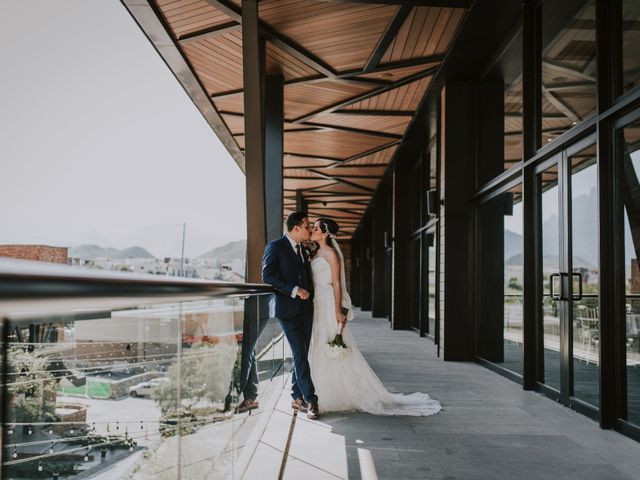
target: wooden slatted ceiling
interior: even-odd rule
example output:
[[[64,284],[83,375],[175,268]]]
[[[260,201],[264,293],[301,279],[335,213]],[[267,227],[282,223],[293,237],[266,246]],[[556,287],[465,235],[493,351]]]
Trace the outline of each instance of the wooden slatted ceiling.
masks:
[[[397,146],[393,146],[391,147],[371,155],[355,160],[347,162],[349,166],[355,166],[378,165],[387,165],[390,161],[395,153]]]
[[[260,16],[265,22],[296,42],[300,44],[338,70],[362,67],[369,57],[379,38],[385,31],[399,7],[395,6],[331,3],[309,0],[265,0],[260,3]]]
[[[418,73],[438,66],[440,62],[428,62],[418,65],[391,69],[378,72],[370,73],[359,75],[355,78],[379,79],[391,81],[396,81],[404,79]]]
[[[311,159],[306,157],[301,157],[293,155],[284,155],[284,165],[285,169],[291,167],[307,167],[311,166],[315,168],[333,165],[336,162],[332,160],[314,159],[316,158]]]
[[[242,88],[243,79],[242,74],[242,40],[240,32],[234,32],[184,45],[183,50],[210,95],[211,94]]]
[[[409,116],[382,116],[360,115],[355,115],[332,113],[318,116],[310,122],[316,123],[364,129],[368,130],[399,134],[403,134],[408,126],[413,117]]]
[[[187,34],[195,32],[207,27],[212,27],[224,24],[232,21],[229,17],[218,10],[212,7],[204,0],[157,0],[157,4],[165,17],[173,33],[175,38],[179,38]]]
[[[344,109],[353,110],[416,110],[425,93],[432,77],[427,77],[401,87],[370,98],[346,107]]]
[[[284,136],[284,152],[294,154],[302,154],[309,149],[309,145],[313,145],[314,154],[325,157],[340,159],[346,159],[361,152],[390,143],[389,139],[376,137],[371,135],[356,134],[348,132],[325,130],[318,131],[297,131],[287,132]],[[237,141],[241,148],[244,148],[244,137],[236,137]]]
[[[285,86],[285,94],[284,107],[285,119],[292,120],[315,111],[323,107],[347,100],[361,94],[372,91],[374,88],[370,86],[362,86],[342,83],[337,81],[324,81],[311,84],[301,85],[289,85]]]
[[[285,215],[295,208],[297,191],[301,190],[312,215],[334,216],[343,226],[343,234],[349,236],[355,229],[426,92],[433,74],[445,55],[465,13],[464,9],[413,7],[386,51],[375,54],[381,39],[401,7],[393,5],[307,0],[261,0],[259,4],[261,25],[277,35],[279,43],[266,42],[266,71],[272,74],[282,74],[286,83],[284,91],[284,177]],[[242,40],[239,0],[146,0],[156,4],[174,40],[190,64],[239,147],[244,148]],[[373,58],[382,58],[377,65],[373,62],[371,71],[363,72]],[[520,121],[515,118],[510,127],[518,129]],[[574,44],[573,49],[587,47]],[[412,81],[413,75],[422,75]]]
[[[382,63],[413,58],[445,53],[449,46],[464,16],[464,9],[423,7],[415,7],[404,23],[397,36],[382,59]]]

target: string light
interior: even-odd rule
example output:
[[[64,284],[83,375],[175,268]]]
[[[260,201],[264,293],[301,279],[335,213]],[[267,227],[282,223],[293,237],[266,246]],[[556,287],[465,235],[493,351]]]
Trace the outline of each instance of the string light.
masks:
[[[43,470],[43,466],[42,462],[39,462],[37,468],[38,472],[42,472]]]

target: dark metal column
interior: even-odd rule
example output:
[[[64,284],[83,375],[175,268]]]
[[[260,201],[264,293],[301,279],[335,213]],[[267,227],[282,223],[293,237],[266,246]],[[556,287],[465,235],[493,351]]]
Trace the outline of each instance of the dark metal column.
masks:
[[[441,249],[444,254],[444,281],[441,287],[441,300],[444,304],[444,332],[440,332],[441,336],[440,344],[445,360],[468,361],[474,359],[473,328],[474,324],[473,297],[473,258],[473,218],[472,197],[475,191],[476,137],[476,85],[471,82],[448,82],[444,90],[443,124],[444,146],[443,150],[444,174],[442,189],[444,197],[444,206],[441,217],[442,239]]]
[[[539,275],[539,258],[540,226],[537,222],[537,209],[538,203],[533,166],[523,168],[523,251],[524,255],[523,274],[523,389],[528,390],[535,390],[538,378],[538,341],[537,314],[540,310],[541,298]],[[536,154],[540,137],[540,85],[541,79],[540,56],[540,23],[534,1],[528,1],[523,8],[523,141],[524,149],[523,154],[525,162]]]
[[[374,317],[381,317],[385,316],[384,306],[385,302],[385,268],[386,258],[384,241],[385,237],[385,222],[384,199],[380,198],[379,191],[372,210],[373,214],[373,256],[374,260],[373,265],[373,292],[372,313]]]
[[[282,75],[267,75],[266,79],[264,104],[265,128],[265,167],[264,171],[265,187],[265,206],[267,241],[273,240],[282,236],[283,232],[283,136],[284,114],[283,94],[284,82]]]
[[[373,274],[373,252],[372,229],[372,216],[370,210],[365,216],[362,222],[361,236],[363,252],[362,259],[361,309],[365,311],[371,311],[373,294],[372,288]]]
[[[297,189],[299,190],[296,190],[296,210],[299,211],[303,212],[307,212],[308,208],[307,202],[305,200],[301,189]]]
[[[622,412],[619,393],[625,390],[618,387],[624,386],[624,358],[625,332],[625,304],[623,294],[625,290],[624,269],[617,268],[624,264],[624,242],[622,233],[624,229],[623,209],[616,201],[616,178],[622,178],[622,174],[617,174],[612,121],[607,118],[598,123],[597,137],[599,213],[599,273],[600,289],[599,293],[600,351],[600,427],[611,428]],[[610,33],[617,31],[618,17],[615,13],[614,1],[606,0],[597,0],[596,5],[596,31],[598,98],[598,112],[604,112],[614,103],[615,93],[615,66],[619,62],[611,62],[611,56],[620,54],[620,46],[611,39],[622,38]]]
[[[243,66],[245,142],[245,159],[247,214],[247,282],[261,283],[261,261],[266,239],[265,191],[264,162],[265,147],[264,134],[264,69],[265,47],[264,41],[259,35],[258,0],[242,0]]]
[[[401,146],[403,150],[398,153],[397,160],[394,166],[393,182],[392,219],[393,254],[392,261],[392,285],[391,326],[394,330],[410,329],[410,301],[418,301],[410,298],[410,270],[409,261],[410,241],[409,237],[411,228],[409,219],[410,205],[411,200],[409,187],[410,183],[412,161],[419,153],[417,145],[408,142]]]

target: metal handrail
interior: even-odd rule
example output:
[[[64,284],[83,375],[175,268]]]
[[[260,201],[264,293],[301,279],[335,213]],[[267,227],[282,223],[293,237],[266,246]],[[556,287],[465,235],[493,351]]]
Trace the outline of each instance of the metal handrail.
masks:
[[[136,274],[121,272],[101,272],[78,267],[20,260],[12,260],[0,259],[0,304],[4,301],[43,299],[54,298],[59,299],[85,297],[160,297],[205,296],[211,298],[234,296],[269,294],[274,292],[274,288],[264,284],[222,282],[205,280],[158,276],[147,274]]]

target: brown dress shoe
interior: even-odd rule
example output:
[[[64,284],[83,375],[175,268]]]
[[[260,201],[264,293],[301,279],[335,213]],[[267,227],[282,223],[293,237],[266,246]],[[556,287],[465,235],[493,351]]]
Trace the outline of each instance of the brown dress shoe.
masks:
[[[292,401],[292,408],[299,411],[305,414],[308,410],[308,404],[301,398],[299,398]]]
[[[255,409],[259,407],[259,403],[257,400],[253,399],[246,399],[238,405],[236,409],[236,413],[243,413],[250,410]]]
[[[314,420],[319,418],[320,417],[318,403],[310,403],[309,406],[307,414],[307,418],[312,419]]]

